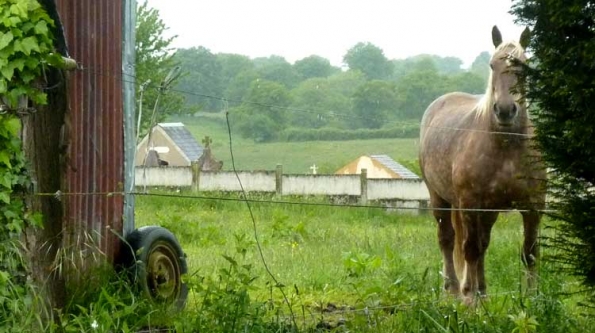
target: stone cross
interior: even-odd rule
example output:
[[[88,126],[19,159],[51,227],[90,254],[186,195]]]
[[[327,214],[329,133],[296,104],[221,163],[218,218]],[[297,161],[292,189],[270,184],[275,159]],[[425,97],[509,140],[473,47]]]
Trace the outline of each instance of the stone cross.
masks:
[[[309,168],[312,170],[312,174],[317,174],[317,171],[318,167],[314,164]]]
[[[208,148],[212,142],[212,140],[209,136],[205,136],[205,137],[202,141],[203,145],[204,143],[205,148]]]

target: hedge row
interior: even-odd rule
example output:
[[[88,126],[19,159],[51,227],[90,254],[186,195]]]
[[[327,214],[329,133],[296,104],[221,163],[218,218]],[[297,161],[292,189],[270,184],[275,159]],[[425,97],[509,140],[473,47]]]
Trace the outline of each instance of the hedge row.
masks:
[[[348,130],[333,128],[321,128],[317,129],[297,128],[288,128],[280,132],[278,139],[280,141],[294,142],[309,141],[336,141],[347,140],[370,139],[393,138],[414,138],[419,136],[419,124],[406,123],[388,128],[376,129],[364,129]]]

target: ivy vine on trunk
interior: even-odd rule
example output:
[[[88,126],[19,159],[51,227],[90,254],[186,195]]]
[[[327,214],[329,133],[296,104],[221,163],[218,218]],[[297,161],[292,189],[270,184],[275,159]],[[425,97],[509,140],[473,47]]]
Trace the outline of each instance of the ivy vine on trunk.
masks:
[[[40,219],[35,215],[27,211],[25,197],[31,184],[21,140],[21,116],[31,111],[30,105],[46,104],[46,94],[42,88],[45,69],[49,66],[58,66],[63,58],[53,52],[53,40],[51,29],[54,24],[37,0],[0,0],[0,331],[26,325],[26,318],[30,318],[32,296],[30,292],[27,265],[21,254],[21,239],[24,231],[28,226],[40,226]]]

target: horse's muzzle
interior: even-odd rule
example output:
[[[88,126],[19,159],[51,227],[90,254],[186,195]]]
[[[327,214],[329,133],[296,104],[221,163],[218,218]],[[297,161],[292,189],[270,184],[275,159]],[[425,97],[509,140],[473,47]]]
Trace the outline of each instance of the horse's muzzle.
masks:
[[[516,117],[518,113],[518,108],[517,104],[513,102],[514,103],[501,104],[503,103],[494,103],[494,109],[497,120],[499,125],[504,126],[509,126],[513,124]]]

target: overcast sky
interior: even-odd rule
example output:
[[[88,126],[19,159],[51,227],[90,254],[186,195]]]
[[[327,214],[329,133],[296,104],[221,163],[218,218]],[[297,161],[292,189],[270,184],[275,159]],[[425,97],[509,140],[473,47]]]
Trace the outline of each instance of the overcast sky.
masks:
[[[286,0],[148,0],[150,6],[158,9],[165,24],[170,27],[169,33],[178,35],[173,47],[187,48],[194,46],[204,46],[214,53],[235,53],[255,57],[282,56],[291,63],[313,54],[328,58],[333,65],[340,66],[347,50],[359,42],[370,42],[381,48],[389,59],[398,59],[423,53],[436,54],[442,56],[456,56],[464,61],[464,66],[468,66],[481,51],[492,51],[491,30],[493,25],[498,25],[505,40],[518,38],[524,27],[516,26],[513,22],[514,18],[508,13],[513,0]]]

